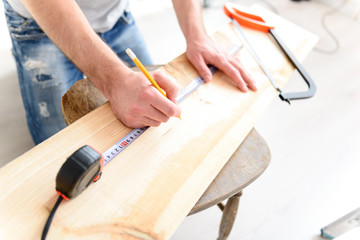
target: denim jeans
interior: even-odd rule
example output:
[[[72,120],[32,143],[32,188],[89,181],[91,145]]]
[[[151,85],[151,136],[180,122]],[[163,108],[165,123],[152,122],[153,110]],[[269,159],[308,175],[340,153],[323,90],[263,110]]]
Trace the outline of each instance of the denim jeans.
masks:
[[[13,47],[12,49],[16,64],[20,89],[26,113],[28,127],[35,144],[38,144],[65,127],[64,121],[62,117],[61,106],[61,97],[76,81],[82,79],[83,75],[52,42],[32,18],[25,18],[16,13],[7,2],[3,0],[6,19]],[[130,12],[125,11],[116,24],[112,29],[99,35],[118,55],[122,59],[132,66],[135,66],[125,52],[126,48],[131,48],[143,63],[147,65],[153,64],[147,50],[143,39],[138,29]]]

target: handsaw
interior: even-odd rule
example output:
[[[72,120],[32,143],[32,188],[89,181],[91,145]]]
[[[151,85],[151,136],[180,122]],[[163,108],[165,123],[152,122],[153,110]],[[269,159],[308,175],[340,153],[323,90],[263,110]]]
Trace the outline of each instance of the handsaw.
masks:
[[[224,10],[226,14],[232,21],[236,28],[237,28],[244,39],[249,49],[252,53],[254,57],[257,62],[269,79],[274,87],[279,93],[280,99],[289,103],[293,100],[305,99],[314,96],[316,89],[315,83],[313,81],[310,76],[281,39],[275,30],[275,27],[266,23],[260,16],[248,12],[238,5],[231,3],[226,3],[224,6]],[[308,91],[294,92],[284,93],[280,88],[268,69],[258,56],[243,32],[240,25],[259,31],[272,34],[271,35],[280,47],[285,55],[295,68],[300,74],[305,82],[308,86]]]

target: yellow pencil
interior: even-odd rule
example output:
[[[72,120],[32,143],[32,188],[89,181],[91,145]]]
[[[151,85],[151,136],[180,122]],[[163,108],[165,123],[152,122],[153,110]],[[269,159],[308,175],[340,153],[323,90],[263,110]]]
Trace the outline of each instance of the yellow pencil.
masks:
[[[166,94],[160,87],[154,79],[146,69],[134,53],[130,48],[127,48],[126,51],[127,54],[135,64],[141,71],[151,83],[163,96],[167,98],[167,96]],[[180,115],[178,118],[181,119]]]
[[[136,65],[142,72],[156,89],[164,96],[167,97],[164,91],[161,89],[157,83],[149,73],[137,57],[130,48],[127,48],[126,51],[127,54]]]

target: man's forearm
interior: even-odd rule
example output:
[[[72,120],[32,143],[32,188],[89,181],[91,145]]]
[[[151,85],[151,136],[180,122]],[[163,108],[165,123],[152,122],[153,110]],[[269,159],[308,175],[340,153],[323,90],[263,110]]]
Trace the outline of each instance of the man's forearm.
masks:
[[[201,1],[197,0],[172,0],[173,4],[180,26],[185,37],[187,42],[203,38],[207,35],[203,24],[202,18],[201,7]]]
[[[93,30],[80,8],[74,0],[22,0],[29,11],[43,30],[50,38],[84,74],[86,74],[95,85],[108,99],[114,114],[119,119],[126,125],[133,128],[148,126],[158,126],[163,122],[168,121],[170,117],[179,116],[181,112],[174,99],[177,97],[178,88],[166,76],[160,73],[154,73],[153,76],[158,83],[166,92],[169,99],[160,94],[149,82],[143,74],[134,72],[125,66],[113,51]]]
[[[114,70],[119,71],[125,71],[126,67],[121,62],[116,55],[93,30],[76,2],[72,0],[23,0],[24,4],[47,35],[82,72],[87,75],[90,79],[95,80],[94,84],[107,96],[106,83],[101,81],[108,79],[105,75],[114,73]]]

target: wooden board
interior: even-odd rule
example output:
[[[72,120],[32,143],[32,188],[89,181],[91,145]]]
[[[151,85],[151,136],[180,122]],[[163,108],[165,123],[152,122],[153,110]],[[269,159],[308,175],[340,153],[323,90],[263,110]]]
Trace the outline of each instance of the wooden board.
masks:
[[[256,79],[258,91],[245,94],[236,89],[229,79],[220,72],[216,73],[212,83],[204,85],[182,103],[182,120],[175,118],[157,128],[151,128],[109,164],[105,168],[101,180],[89,186],[87,190],[75,199],[61,203],[50,229],[48,239],[168,239],[236,149],[252,128],[256,120],[276,97],[277,93],[247,51],[243,49],[237,55]],[[115,118],[107,103],[0,169],[0,239],[39,239],[44,224],[57,198],[55,191],[55,176],[68,155],[87,143],[102,152],[130,131]],[[271,19],[280,35],[300,60],[304,59],[318,39],[313,35],[277,17],[257,6],[256,10],[267,20]],[[285,59],[269,37],[264,34],[247,29],[246,31],[255,47],[261,50],[260,56],[283,86],[292,72],[292,68],[286,65]],[[184,86],[198,76],[183,54],[165,66],[162,70]],[[226,49],[242,40],[232,26],[224,26],[220,33],[215,34],[214,39]]]

